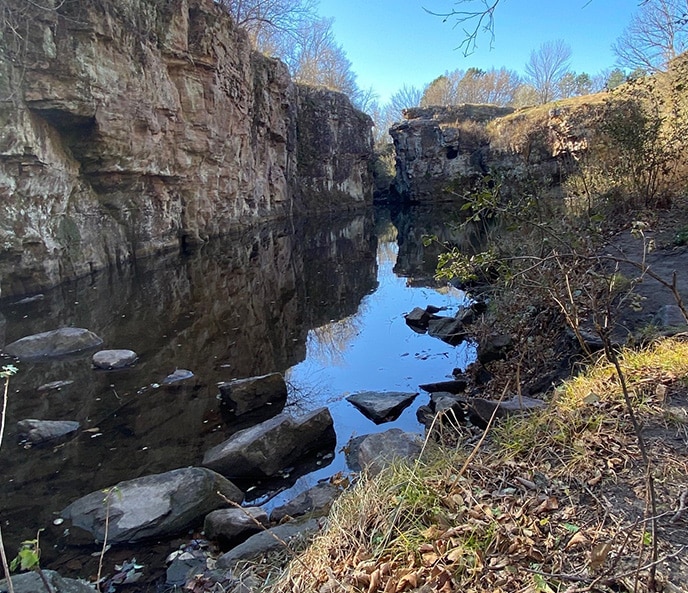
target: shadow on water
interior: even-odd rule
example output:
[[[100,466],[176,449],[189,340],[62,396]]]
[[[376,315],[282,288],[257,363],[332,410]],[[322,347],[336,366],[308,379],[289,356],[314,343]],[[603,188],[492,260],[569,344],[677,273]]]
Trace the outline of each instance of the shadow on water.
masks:
[[[278,224],[217,240],[190,254],[171,254],[95,275],[46,292],[43,299],[25,304],[0,302],[0,346],[27,335],[66,326],[86,327],[104,338],[104,348],[130,348],[139,354],[138,364],[129,369],[110,372],[92,370],[89,353],[63,360],[19,363],[20,373],[12,379],[6,438],[0,454],[3,533],[11,556],[21,540],[33,538],[38,528],[51,526],[56,513],[77,497],[126,479],[192,465],[199,465],[205,451],[246,425],[226,422],[219,409],[217,382],[281,371],[291,386],[286,408],[295,412],[328,405],[334,418],[338,442],[331,454],[315,459],[282,484],[263,484],[257,489],[294,486],[273,500],[274,504],[346,467],[341,449],[352,435],[381,431],[393,426],[420,432],[414,410],[428,399],[422,395],[395,421],[377,426],[344,400],[347,394],[365,390],[417,391],[419,383],[445,379],[455,367],[464,368],[475,356],[470,346],[452,347],[431,337],[414,333],[405,325],[403,313],[430,304],[454,310],[465,301],[461,292],[411,284],[406,277],[431,279],[436,255],[422,248],[422,234],[445,233],[430,212],[383,212]],[[26,448],[16,444],[16,422],[25,418],[80,421],[82,429],[76,437],[57,445]],[[177,368],[193,370],[194,378],[166,387],[161,380]],[[58,390],[37,390],[51,381],[73,381]],[[47,565],[52,558],[48,545],[43,545]],[[46,536],[47,543],[58,533],[55,527]]]

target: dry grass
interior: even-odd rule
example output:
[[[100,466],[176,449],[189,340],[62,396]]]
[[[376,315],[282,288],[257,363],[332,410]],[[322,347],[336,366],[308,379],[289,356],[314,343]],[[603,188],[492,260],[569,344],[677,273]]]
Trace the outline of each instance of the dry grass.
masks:
[[[276,592],[396,592],[409,591],[522,592],[645,591],[649,538],[644,516],[644,470],[611,366],[601,361],[584,374],[569,381],[554,393],[546,410],[528,417],[514,418],[495,427],[484,445],[464,468],[472,447],[468,430],[454,447],[432,446],[414,466],[395,465],[374,478],[363,476],[358,484],[339,499],[330,515],[328,527],[268,590]],[[635,398],[635,407],[647,430],[686,435],[685,422],[668,417],[669,402],[685,397],[688,368],[688,342],[666,339],[643,352],[624,351],[621,363]],[[682,520],[672,523],[677,500],[685,484],[686,460],[663,439],[650,440],[650,450],[661,485],[658,541],[663,561],[657,569],[667,591],[682,591],[681,538],[674,537]]]

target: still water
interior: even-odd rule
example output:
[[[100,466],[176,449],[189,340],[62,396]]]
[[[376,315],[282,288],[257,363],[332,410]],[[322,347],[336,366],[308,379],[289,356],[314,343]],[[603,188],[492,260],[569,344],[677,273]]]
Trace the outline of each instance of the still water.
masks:
[[[52,521],[62,508],[79,496],[126,479],[200,463],[205,451],[247,425],[221,417],[217,382],[280,371],[291,387],[287,409],[295,413],[327,405],[333,415],[338,443],[333,453],[315,464],[277,484],[260,484],[257,493],[283,489],[272,505],[346,468],[341,448],[354,436],[398,427],[421,433],[414,411],[429,398],[422,391],[396,421],[377,426],[344,399],[347,395],[361,391],[418,391],[418,384],[449,379],[453,368],[465,368],[476,356],[471,345],[452,346],[407,328],[403,315],[415,307],[444,306],[451,315],[466,301],[462,293],[452,288],[437,286],[432,279],[437,252],[423,247],[422,236],[431,233],[448,240],[452,232],[431,212],[368,212],[352,216],[276,224],[223,238],[189,254],[169,254],[58,287],[33,303],[0,302],[0,346],[33,333],[69,326],[89,328],[104,339],[104,348],[129,348],[139,353],[135,367],[115,372],[94,371],[88,354],[40,363],[19,362],[19,374],[12,379],[5,440],[0,453],[3,533],[10,551],[23,539],[33,539],[38,528],[49,527],[45,537],[50,542]],[[25,448],[17,443],[16,421],[26,418],[80,421],[83,430],[75,437],[59,445]],[[164,377],[176,369],[189,369],[196,375],[191,380],[171,386],[159,386]],[[38,390],[46,382],[73,381],[59,390]]]

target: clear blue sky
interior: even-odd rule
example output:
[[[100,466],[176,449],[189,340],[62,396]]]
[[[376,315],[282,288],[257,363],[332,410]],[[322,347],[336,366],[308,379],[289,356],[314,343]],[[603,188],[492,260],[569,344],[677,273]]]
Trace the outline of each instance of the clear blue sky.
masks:
[[[457,48],[464,37],[461,26],[453,27],[454,21],[445,22],[425,12],[424,8],[437,12],[446,12],[455,6],[454,0],[320,0],[320,14],[324,17],[335,17],[334,28],[337,41],[343,46],[353,66],[360,87],[366,89],[372,86],[378,93],[382,104],[404,84],[421,87],[446,71],[476,67],[484,69],[506,67],[522,74],[531,52],[544,42],[562,39],[572,48],[571,68],[578,73],[596,74],[605,69],[614,67],[615,59],[611,46],[627,25],[641,0],[501,0],[495,15],[495,39],[491,50],[489,34],[481,34],[476,51],[467,57]]]

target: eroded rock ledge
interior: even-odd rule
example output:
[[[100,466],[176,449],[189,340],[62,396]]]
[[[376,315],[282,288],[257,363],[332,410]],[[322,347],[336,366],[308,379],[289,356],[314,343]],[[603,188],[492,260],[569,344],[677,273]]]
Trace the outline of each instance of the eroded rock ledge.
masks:
[[[345,95],[293,84],[283,63],[252,51],[247,36],[210,0],[67,0],[47,10],[21,0],[7,0],[8,12],[21,39],[5,25],[0,52],[0,287],[3,296],[30,292],[116,263],[223,234],[232,228],[301,212],[352,208],[372,202],[369,162],[372,151],[371,119],[353,108]]]

